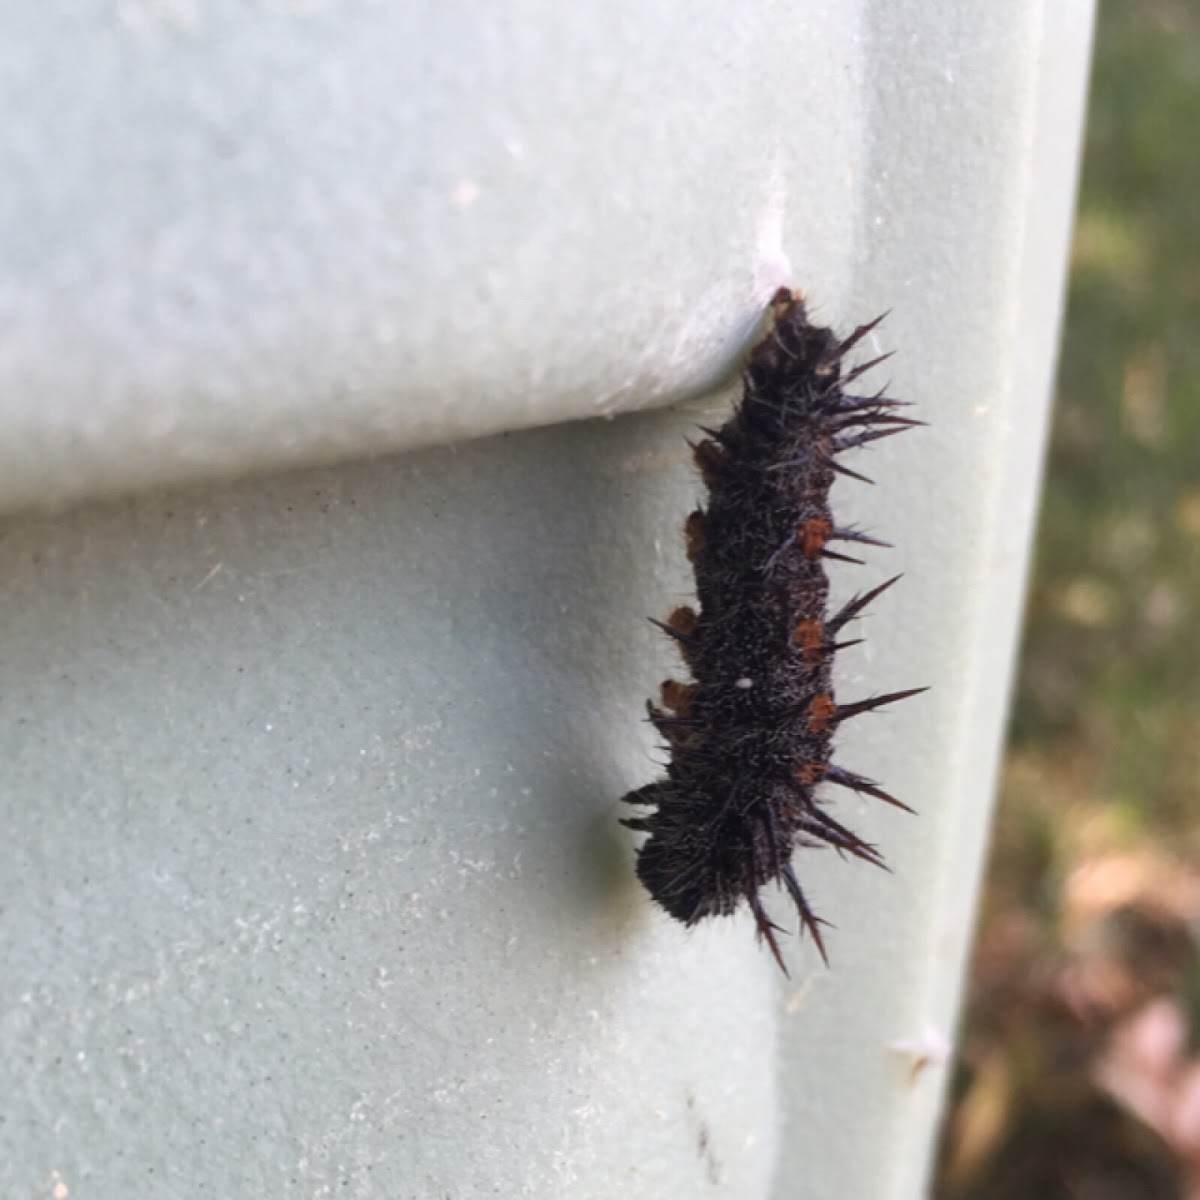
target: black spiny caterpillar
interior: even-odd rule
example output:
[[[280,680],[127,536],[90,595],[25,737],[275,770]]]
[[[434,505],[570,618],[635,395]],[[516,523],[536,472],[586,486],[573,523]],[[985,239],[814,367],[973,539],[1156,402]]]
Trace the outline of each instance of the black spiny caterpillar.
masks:
[[[656,812],[623,822],[650,835],[638,852],[637,873],[652,896],[670,915],[690,926],[708,916],[731,914],[745,900],[781,968],[785,966],[759,891],[772,880],[785,886],[824,958],[821,921],[811,910],[790,862],[795,846],[823,843],[882,867],[880,852],[830,816],[815,790],[825,782],[905,807],[875,783],[829,761],[834,733],[842,721],[924,690],[914,689],[838,705],[832,691],[832,662],[844,627],[896,579],[856,597],[830,617],[824,559],[860,562],[830,548],[830,543],[884,544],[855,529],[838,527],[830,516],[829,493],[835,473],[870,482],[838,461],[842,453],[921,423],[896,414],[902,402],[845,390],[881,358],[842,374],[842,360],[883,318],[858,328],[845,340],[809,322],[800,295],[781,288],[770,303],[771,329],[749,354],[742,401],[726,424],[692,448],[710,496],[706,508],[692,513],[684,524],[688,555],[694,566],[700,611],[679,607],[661,627],[678,643],[695,682],[665,681],[659,707],[649,704],[650,719],[670,747],[667,777],[624,796],[630,804],[655,806]]]

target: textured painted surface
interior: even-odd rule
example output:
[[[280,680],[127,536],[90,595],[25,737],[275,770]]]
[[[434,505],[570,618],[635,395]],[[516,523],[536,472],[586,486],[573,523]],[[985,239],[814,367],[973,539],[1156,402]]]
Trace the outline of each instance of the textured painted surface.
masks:
[[[648,763],[638,698],[644,662],[662,649],[642,614],[686,581],[682,564],[655,552],[657,531],[673,526],[690,475],[678,416],[530,433],[450,451],[215,491],[139,499],[58,518],[13,518],[0,539],[3,805],[0,1026],[0,1195],[50,1197],[58,1180],[74,1195],[630,1196],[766,1194],[777,1141],[772,971],[740,922],[686,938],[642,902],[616,800]]]
[[[708,385],[729,368],[760,302],[790,276],[784,243],[810,278],[833,288],[849,279],[865,150],[858,3],[809,4],[802,21],[784,0],[738,9],[717,0],[583,4],[370,3],[366,1],[88,0],[72,5],[7,4],[0,20],[0,179],[0,508],[289,463],[320,462],[662,402]]]
[[[0,528],[0,880],[0,1193],[38,1196],[219,1195],[906,1197],[921,1195],[984,839],[1040,454],[1082,94],[1089,7],[912,4],[835,7],[846,26],[766,5],[749,24],[704,8],[675,30],[568,9],[504,18],[363,4],[9,7],[0,80],[22,115],[0,138],[7,188],[0,192],[0,492],[8,505],[403,445],[650,404],[705,385],[726,367],[789,258],[820,319],[844,328],[891,306],[878,349],[896,348],[892,393],[918,400],[931,428],[877,448],[864,465],[880,486],[834,488],[837,513],[896,542],[885,569],[905,572],[836,679],[848,697],[896,680],[933,686],[927,697],[848,731],[845,757],[920,808],[918,818],[839,796],[840,813],[888,855],[892,876],[810,852],[797,861],[815,903],[835,920],[828,973],[805,944],[782,988],[745,919],[686,933],[652,910],[635,882],[615,798],[654,773],[640,702],[677,664],[650,625],[689,589],[678,526],[697,496],[681,435],[728,396],[680,412],[565,425],[391,459],[8,519]],[[834,603],[866,580],[849,567],[835,575]],[[520,110],[521,154],[506,145],[505,113]],[[426,31],[390,55],[405,20]]]

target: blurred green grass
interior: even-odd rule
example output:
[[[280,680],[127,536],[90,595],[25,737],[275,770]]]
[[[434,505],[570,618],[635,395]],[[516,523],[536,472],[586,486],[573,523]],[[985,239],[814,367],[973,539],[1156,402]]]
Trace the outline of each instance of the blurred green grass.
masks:
[[[1117,806],[1127,822],[1198,842],[1200,788],[1200,3],[1112,1],[1101,5],[1085,154],[1054,423],[1011,737],[1012,751],[1073,762],[1075,799]]]
[[[1195,891],[1200,884],[1200,0],[1105,0],[1100,4],[1086,140],[1054,420],[1008,750],[937,1193],[958,1200],[1027,1196],[1114,1199],[1200,1195],[1200,1144],[1164,1138],[1129,1114],[1098,1081],[1113,1039],[1156,996],[1171,996],[1190,1017],[1194,1045],[1200,1041],[1200,969],[1197,965]]]

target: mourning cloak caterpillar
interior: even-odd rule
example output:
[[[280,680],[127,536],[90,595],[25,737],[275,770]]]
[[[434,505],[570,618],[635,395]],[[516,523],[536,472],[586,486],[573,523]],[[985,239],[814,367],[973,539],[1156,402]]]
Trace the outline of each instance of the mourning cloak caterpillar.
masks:
[[[824,959],[821,921],[811,909],[790,862],[795,846],[825,844],[881,867],[880,852],[830,816],[815,789],[824,782],[907,808],[874,782],[829,761],[833,737],[841,722],[925,689],[911,689],[838,705],[831,689],[833,654],[857,641],[837,641],[845,626],[899,577],[855,597],[830,617],[824,560],[861,562],[831,548],[831,544],[887,545],[854,528],[834,524],[828,496],[835,474],[871,482],[839,462],[842,453],[922,423],[897,414],[904,402],[846,391],[881,357],[842,374],[844,356],[880,323],[882,316],[840,341],[831,330],[810,324],[800,295],[781,288],[770,302],[771,329],[749,354],[742,400],[728,422],[692,448],[709,495],[708,504],[685,521],[687,553],[694,566],[699,608],[678,607],[660,627],[677,642],[695,682],[666,681],[661,687],[661,708],[649,703],[650,719],[671,750],[666,777],[625,795],[627,803],[656,807],[652,814],[624,820],[627,827],[650,834],[638,853],[637,873],[651,895],[671,916],[690,926],[707,917],[733,913],[744,899],[784,973],[774,924],[763,909],[759,891],[770,881],[785,886]]]

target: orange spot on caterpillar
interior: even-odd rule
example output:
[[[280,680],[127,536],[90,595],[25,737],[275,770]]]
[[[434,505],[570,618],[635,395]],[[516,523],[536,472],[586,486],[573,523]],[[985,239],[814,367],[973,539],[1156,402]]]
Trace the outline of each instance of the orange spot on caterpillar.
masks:
[[[814,517],[802,522],[796,532],[796,539],[805,558],[812,561],[820,556],[833,530],[832,521],[827,517]]]
[[[837,714],[837,706],[831,694],[826,692],[815,695],[808,706],[808,725],[811,732],[816,733],[823,733],[831,727]]]
[[[813,786],[823,778],[827,770],[828,764],[821,761],[809,761],[801,764],[794,769],[793,776],[801,785],[808,787]]]
[[[818,618],[809,618],[799,622],[792,633],[792,643],[801,650],[805,662],[820,662],[824,656],[825,646],[825,634],[823,622]]]
[[[684,684],[672,679],[668,679],[661,684],[660,693],[663,706],[678,716],[684,718],[690,716],[692,700],[696,690],[694,685]]]
[[[693,637],[697,630],[699,625],[699,616],[691,606],[680,606],[673,610],[669,616],[666,623],[674,631],[684,637]]]

